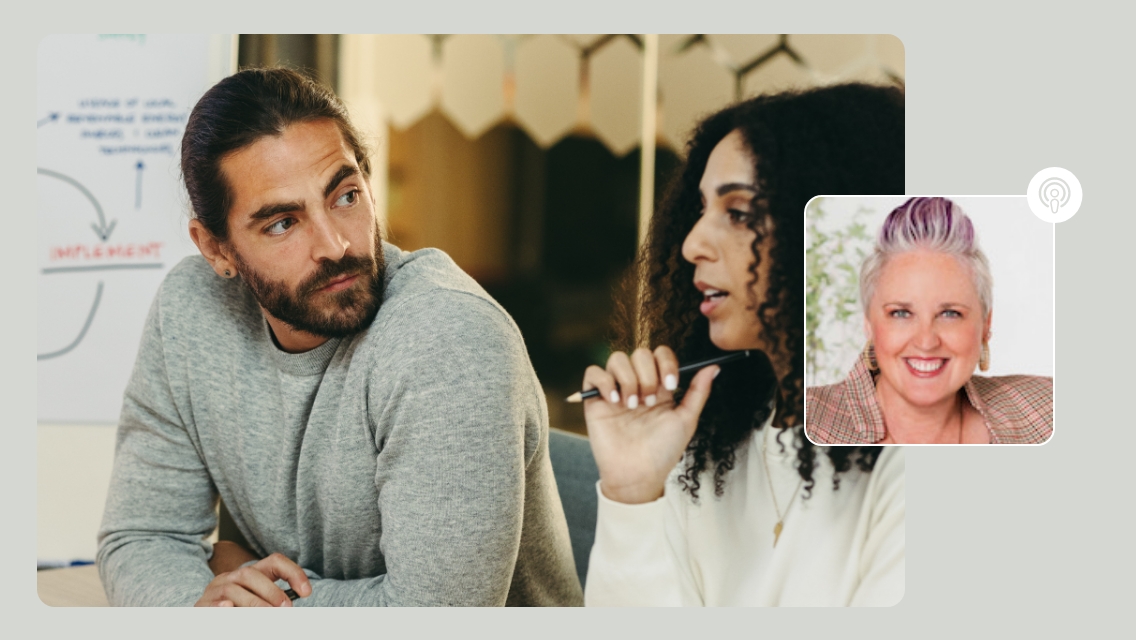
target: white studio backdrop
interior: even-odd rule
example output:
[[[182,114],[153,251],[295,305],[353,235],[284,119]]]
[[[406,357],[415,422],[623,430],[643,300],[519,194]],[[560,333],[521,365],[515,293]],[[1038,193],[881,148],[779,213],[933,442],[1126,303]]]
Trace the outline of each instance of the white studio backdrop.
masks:
[[[188,207],[178,173],[180,140],[190,109],[208,87],[234,70],[235,38],[215,35],[52,35],[40,41],[37,63],[37,142],[36,173],[38,241],[37,401],[39,423],[116,423],[148,309],[165,274],[184,257],[197,252],[187,233]]]
[[[947,196],[959,205],[973,222],[980,245],[989,260],[994,282],[990,370],[982,375],[1028,374],[1054,376],[1054,225],[1042,221],[1029,210],[1025,196],[989,196],[959,197]],[[858,211],[862,212],[858,219],[866,225],[871,248],[888,213],[909,197],[827,196],[816,201],[823,207],[824,216],[817,225],[823,232],[846,228]],[[857,315],[842,327],[823,322],[817,331],[827,346],[837,352],[829,354],[829,361],[838,362],[838,373],[823,370],[807,382],[810,386],[839,383],[851,368],[864,344],[863,316],[857,303]]]

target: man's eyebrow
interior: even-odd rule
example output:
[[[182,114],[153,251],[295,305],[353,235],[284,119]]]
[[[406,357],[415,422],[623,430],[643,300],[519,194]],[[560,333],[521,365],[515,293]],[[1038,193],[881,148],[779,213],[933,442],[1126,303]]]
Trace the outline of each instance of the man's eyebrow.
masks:
[[[359,173],[359,168],[344,164],[331,179],[325,188],[324,195],[325,198],[331,195],[331,194],[343,180]]]
[[[719,186],[716,190],[717,195],[722,196],[726,195],[728,193],[739,190],[745,190],[757,194],[759,189],[754,185],[743,183],[727,183]]]
[[[302,200],[288,203],[275,203],[262,206],[249,217],[249,227],[254,226],[261,221],[271,218],[279,214],[305,210],[305,204]],[[324,192],[325,199],[335,190],[343,180],[359,173],[358,168],[348,165],[343,165],[329,181]]]
[[[254,226],[261,221],[271,218],[279,214],[297,211],[301,211],[305,209],[305,205],[303,201],[296,201],[287,203],[278,203],[268,204],[261,207],[250,216],[248,227]]]

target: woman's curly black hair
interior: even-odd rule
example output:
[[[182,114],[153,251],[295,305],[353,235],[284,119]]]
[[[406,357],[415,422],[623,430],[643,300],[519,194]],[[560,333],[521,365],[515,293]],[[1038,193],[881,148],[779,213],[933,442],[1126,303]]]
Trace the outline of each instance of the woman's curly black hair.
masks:
[[[682,244],[701,214],[700,181],[712,150],[730,131],[740,131],[754,158],[759,191],[749,226],[756,232],[750,273],[756,282],[762,244],[771,263],[762,303],[755,310],[768,352],[725,366],[715,382],[686,454],[682,485],[697,501],[702,471],[712,466],[716,495],[722,495],[725,475],[733,468],[737,449],[774,413],[779,445],[785,430],[803,422],[804,207],[816,195],[904,194],[904,98],[900,89],[863,84],[843,84],[802,91],[759,96],[715,113],[699,124],[687,146],[686,161],[651,220],[648,235],[625,286],[628,296],[617,296],[616,346],[629,351],[637,346],[670,345],[682,364],[724,354],[710,341],[708,320],[698,311],[703,295],[694,285],[695,267],[681,256]],[[834,447],[826,451],[838,475],[856,465],[865,472],[873,469],[881,447]],[[792,439],[797,452],[797,468],[809,496],[815,484],[816,450],[799,428]],[[833,490],[840,488],[837,474]]]

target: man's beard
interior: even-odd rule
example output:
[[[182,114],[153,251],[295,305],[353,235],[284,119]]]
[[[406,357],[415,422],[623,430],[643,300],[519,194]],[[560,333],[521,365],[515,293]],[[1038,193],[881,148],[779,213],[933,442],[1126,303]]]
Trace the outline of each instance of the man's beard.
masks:
[[[273,316],[296,330],[326,338],[341,338],[357,333],[370,325],[381,306],[384,291],[385,269],[381,232],[375,231],[375,257],[346,255],[337,262],[326,260],[321,262],[318,270],[299,284],[293,293],[284,282],[272,280],[253,269],[234,251],[234,260],[238,272],[249,287],[258,303]],[[361,288],[356,281],[348,289],[318,295],[326,297],[325,305],[318,304],[312,299],[334,279],[344,275],[358,275],[363,280]]]

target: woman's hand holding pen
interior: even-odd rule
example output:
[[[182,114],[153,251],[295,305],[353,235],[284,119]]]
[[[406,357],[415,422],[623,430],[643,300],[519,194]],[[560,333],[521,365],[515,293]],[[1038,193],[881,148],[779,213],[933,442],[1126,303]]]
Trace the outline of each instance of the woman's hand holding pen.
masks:
[[[707,366],[694,376],[681,404],[675,404],[673,394],[678,382],[678,362],[671,348],[660,346],[652,352],[642,348],[629,355],[620,351],[612,354],[605,369],[593,365],[586,370],[582,389],[598,388],[601,396],[585,400],[584,411],[590,441],[600,474],[602,492],[608,499],[630,504],[650,502],[662,496],[666,479],[680,459],[696,429],[698,418],[709,395],[712,381],[720,369],[717,365]]]

